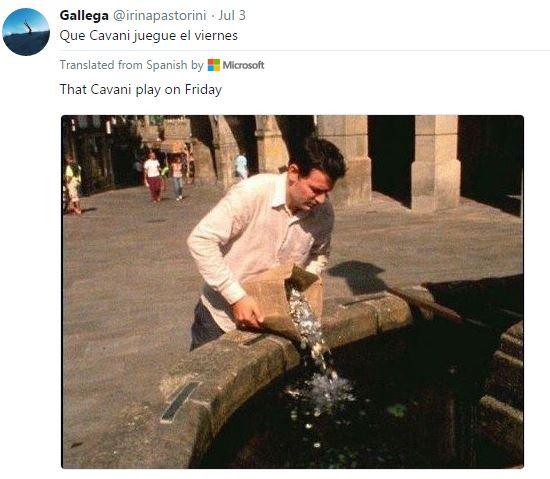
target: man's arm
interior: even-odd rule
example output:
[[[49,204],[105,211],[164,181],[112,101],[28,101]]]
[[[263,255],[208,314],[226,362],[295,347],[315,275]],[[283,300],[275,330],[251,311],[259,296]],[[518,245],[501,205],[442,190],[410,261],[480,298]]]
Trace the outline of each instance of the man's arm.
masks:
[[[259,307],[254,297],[247,295],[245,296],[233,304],[231,305],[232,311],[235,321],[238,325],[250,327],[257,329],[260,328],[264,319]]]
[[[318,242],[314,242],[307,262],[305,268],[306,270],[319,276],[325,269],[328,263],[330,252],[330,243],[331,239],[329,232],[328,237]]]
[[[327,266],[330,254],[331,244],[331,237],[334,224],[334,213],[331,205],[329,203],[325,212],[322,218],[323,223],[325,223],[325,227],[321,231],[315,239],[310,251],[308,259],[305,266],[306,270],[319,276],[320,276]]]
[[[249,192],[238,185],[231,189],[225,197],[202,219],[192,232],[187,241],[190,253],[195,260],[201,275],[210,287],[221,294],[224,299],[231,305],[236,323],[258,328],[263,319],[256,302],[252,297],[248,296],[223,259],[222,247],[241,233],[250,220],[251,215],[250,206],[252,199]]]

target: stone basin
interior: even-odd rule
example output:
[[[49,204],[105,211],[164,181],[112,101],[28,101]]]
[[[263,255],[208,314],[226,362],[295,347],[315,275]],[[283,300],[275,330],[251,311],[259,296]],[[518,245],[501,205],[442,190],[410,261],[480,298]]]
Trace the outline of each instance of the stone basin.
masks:
[[[145,404],[138,401],[123,412],[120,424],[113,425],[113,431],[99,440],[94,455],[86,462],[85,467],[119,468],[187,468],[200,467],[203,458],[224,426],[236,411],[255,395],[279,378],[300,365],[301,358],[298,345],[284,338],[270,334],[235,330],[189,353],[183,354],[181,360],[160,380],[158,402]],[[369,338],[433,321],[433,315],[410,307],[406,301],[386,292],[324,302],[323,328],[328,346],[333,349]],[[506,448],[514,458],[513,463],[521,463],[523,451],[523,416],[521,410],[521,423],[515,417],[516,436],[507,438]],[[426,300],[435,299],[429,290],[421,286],[404,289],[409,293]],[[509,418],[500,408],[498,412],[507,422]],[[498,434],[492,434],[493,441],[499,442]],[[486,422],[492,417],[487,412],[484,417]],[[483,402],[492,402],[484,395]]]

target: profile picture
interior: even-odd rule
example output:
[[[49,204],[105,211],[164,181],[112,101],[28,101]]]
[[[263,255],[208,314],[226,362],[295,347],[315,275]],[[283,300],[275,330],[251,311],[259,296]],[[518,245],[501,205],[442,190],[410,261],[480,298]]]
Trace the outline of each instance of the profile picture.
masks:
[[[50,31],[48,23],[44,16],[39,12],[33,9],[27,8],[22,8],[14,11],[7,17],[3,25],[2,31],[2,35],[4,42],[9,49],[16,54],[24,56],[31,56],[41,51],[49,41]]]

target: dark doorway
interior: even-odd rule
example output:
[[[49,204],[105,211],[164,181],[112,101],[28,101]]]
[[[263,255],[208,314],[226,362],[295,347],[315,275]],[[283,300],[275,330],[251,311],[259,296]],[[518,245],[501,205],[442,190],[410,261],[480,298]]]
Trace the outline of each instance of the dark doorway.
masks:
[[[372,161],[372,183],[374,191],[378,191],[395,199],[410,208],[411,203],[411,165],[414,159],[414,146],[415,116],[368,116],[369,157]]]
[[[315,131],[314,117],[310,115],[288,115],[286,116],[278,116],[276,117],[278,125],[289,154],[289,159],[292,159],[299,155],[305,139]]]
[[[461,163],[461,195],[494,206],[513,214],[519,215],[521,206],[521,186],[524,156],[524,122],[522,116],[460,116],[458,126],[458,156]]]
[[[256,117],[254,116],[248,115],[240,117],[242,131],[243,135],[243,139],[237,139],[239,147],[247,159],[249,174],[255,174],[259,173],[257,140],[255,135],[256,129]]]
[[[187,117],[191,119],[190,120],[191,134],[194,139],[194,155],[197,159],[199,156],[209,158],[206,162],[211,164],[215,175],[218,175],[215,159],[215,152],[212,128],[210,118],[206,115],[195,115]]]
[[[135,185],[135,175],[133,175],[132,165],[134,160],[134,156],[132,151],[130,151],[127,144],[121,144],[113,143],[112,155],[113,159],[113,167],[115,180],[115,184],[117,187]]]
[[[126,121],[120,121],[119,124],[113,126],[111,154],[113,167],[114,181],[116,187],[133,186],[141,184],[141,180],[137,176],[133,165],[136,159],[140,158],[141,152],[141,139],[137,136],[134,125]]]

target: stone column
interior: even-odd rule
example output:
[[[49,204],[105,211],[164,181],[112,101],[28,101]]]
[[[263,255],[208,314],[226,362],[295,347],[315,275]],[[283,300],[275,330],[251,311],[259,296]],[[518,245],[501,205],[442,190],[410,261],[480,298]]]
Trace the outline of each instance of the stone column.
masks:
[[[271,115],[256,116],[257,128],[255,134],[258,144],[258,164],[260,173],[279,173],[281,168],[285,168],[288,164],[289,158],[288,150],[286,144],[283,139],[282,134],[278,126],[275,116]]]
[[[191,149],[195,164],[195,176],[194,181],[198,184],[216,184],[217,180],[213,150],[213,133],[212,128],[214,123],[212,118],[205,115],[189,116],[189,139],[185,142],[191,144]]]
[[[193,155],[195,162],[195,182],[199,184],[214,184],[217,182],[216,173],[214,169],[214,160],[212,156],[210,148],[201,141],[194,137],[191,142]]]
[[[335,144],[341,151],[346,161],[347,169],[346,176],[338,181],[334,190],[331,194],[334,204],[339,206],[364,205],[370,205],[372,193],[371,161],[368,155],[368,121],[367,116],[346,115],[322,115],[317,117],[317,126],[318,136]]]
[[[228,189],[234,182],[233,169],[233,161],[239,153],[239,147],[233,132],[228,122],[229,118],[226,116],[211,117],[214,140],[216,168],[217,167],[218,182],[222,185],[224,189]]]
[[[412,210],[419,213],[430,212],[458,206],[460,197],[460,180],[461,166],[457,156],[457,145],[458,117],[455,115],[415,116],[415,157],[412,167]]]
[[[111,152],[112,139],[102,134],[101,141],[101,155],[103,159],[104,171],[106,181],[109,186],[115,186],[115,178],[113,166],[112,161],[112,150]]]

